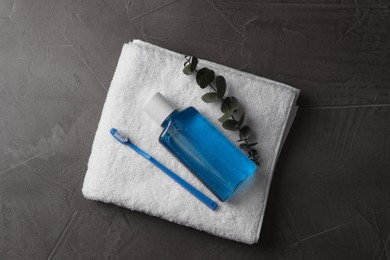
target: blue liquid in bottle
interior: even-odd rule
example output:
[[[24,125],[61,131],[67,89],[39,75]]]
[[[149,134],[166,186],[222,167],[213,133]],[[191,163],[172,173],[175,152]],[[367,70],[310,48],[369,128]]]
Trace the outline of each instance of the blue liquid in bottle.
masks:
[[[177,158],[201,180],[221,201],[227,200],[241,183],[254,173],[256,165],[232,143],[204,117],[193,107],[189,107],[181,111],[173,110],[162,122],[163,131],[159,138],[160,143]]]

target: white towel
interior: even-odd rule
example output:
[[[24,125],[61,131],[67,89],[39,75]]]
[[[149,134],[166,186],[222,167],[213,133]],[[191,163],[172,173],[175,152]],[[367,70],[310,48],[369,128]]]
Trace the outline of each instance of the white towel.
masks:
[[[200,97],[209,90],[198,88],[194,75],[188,76],[182,73],[184,59],[183,55],[137,40],[124,46],[109,90],[95,137],[82,191],[86,198],[110,203],[156,216],[180,224],[202,230],[217,236],[245,243],[252,244],[258,241],[272,175],[280,149],[296,111],[295,103],[300,91],[286,85],[203,60],[199,61],[198,68],[205,66],[214,70],[216,74],[225,76],[227,84],[227,94],[237,97],[246,115],[246,123],[252,128],[252,136],[250,140],[258,141],[257,149],[260,157],[260,165],[250,179],[245,182],[227,202],[222,203],[190,172],[157,142],[162,128],[153,122],[142,110],[142,105],[151,94],[159,91],[178,108],[183,109],[192,105],[203,114],[229,138],[233,141],[238,139],[237,132],[226,131],[217,120],[221,115],[219,103],[205,104]],[[153,165],[128,147],[117,142],[109,133],[113,126],[129,136],[132,142],[148,153],[202,192],[220,204],[218,210],[212,211]]]

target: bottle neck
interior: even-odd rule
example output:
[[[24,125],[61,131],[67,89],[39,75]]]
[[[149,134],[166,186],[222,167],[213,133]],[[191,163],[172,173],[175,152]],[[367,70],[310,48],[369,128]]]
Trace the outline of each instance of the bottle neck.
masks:
[[[178,112],[176,108],[163,122],[161,125],[163,128],[166,128],[169,122],[176,116]]]

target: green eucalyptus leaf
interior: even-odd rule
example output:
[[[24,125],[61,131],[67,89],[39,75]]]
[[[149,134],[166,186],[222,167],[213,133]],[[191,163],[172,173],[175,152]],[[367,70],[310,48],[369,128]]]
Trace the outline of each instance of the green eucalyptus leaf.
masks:
[[[250,128],[247,126],[243,126],[245,127],[241,128],[240,134],[240,138],[247,139],[250,135]]]
[[[255,143],[248,144],[248,148],[250,148],[258,144],[257,142]]]
[[[190,68],[192,72],[195,71],[196,68],[198,63],[198,59],[196,57],[192,57],[191,62],[191,67]]]
[[[244,149],[248,146],[247,145],[246,143],[242,143],[238,146],[242,149]]]
[[[258,166],[261,164],[257,161],[257,158],[251,158],[250,160]]]
[[[209,69],[206,67],[204,67],[198,71],[199,76],[200,75],[204,75]]]
[[[245,111],[241,116],[238,122],[238,124],[240,127],[243,123],[245,118]]]
[[[231,99],[231,108],[234,112],[235,111],[239,108],[239,104],[237,99],[236,98],[232,96]]]
[[[214,71],[212,70],[208,70],[205,75],[206,79],[207,79],[208,83],[212,83],[214,81],[215,75]]]
[[[230,111],[231,105],[231,99],[232,98],[229,97],[225,98],[221,106],[221,111],[224,113],[226,113]]]
[[[201,87],[203,88],[207,87],[209,83],[206,77],[205,77],[201,79],[201,85],[205,87]]]
[[[227,120],[222,123],[222,127],[228,130],[235,131],[233,130],[237,130],[236,122],[234,120],[230,119]]]
[[[196,77],[196,81],[199,86],[203,89],[208,86],[209,82],[207,74],[209,73],[209,69],[205,67],[201,69],[200,69],[197,74]],[[211,73],[214,74],[214,72]]]
[[[183,68],[183,73],[187,75],[191,75],[192,73],[190,66],[191,68],[191,64],[189,64],[187,65]]]
[[[219,98],[223,97],[226,91],[226,82],[224,77],[222,76],[217,76],[215,80],[216,80],[217,92],[217,94]]]
[[[231,117],[232,113],[231,114],[228,110],[228,112],[223,115],[223,116],[218,119],[218,121],[222,123],[229,119]]]
[[[223,113],[227,113],[228,111],[232,113],[236,111],[239,107],[238,100],[234,97],[226,97],[224,100],[224,101],[221,106],[221,110]]]
[[[201,98],[204,102],[209,103],[211,103],[217,101],[218,99],[217,93],[213,92],[208,93],[204,94]]]

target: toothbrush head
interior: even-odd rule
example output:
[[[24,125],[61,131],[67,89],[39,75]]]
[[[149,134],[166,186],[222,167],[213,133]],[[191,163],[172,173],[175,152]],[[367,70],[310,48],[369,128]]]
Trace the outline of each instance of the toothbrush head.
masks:
[[[124,144],[124,143],[128,143],[129,142],[129,138],[126,135],[114,128],[111,128],[110,132],[115,139],[120,142]]]

